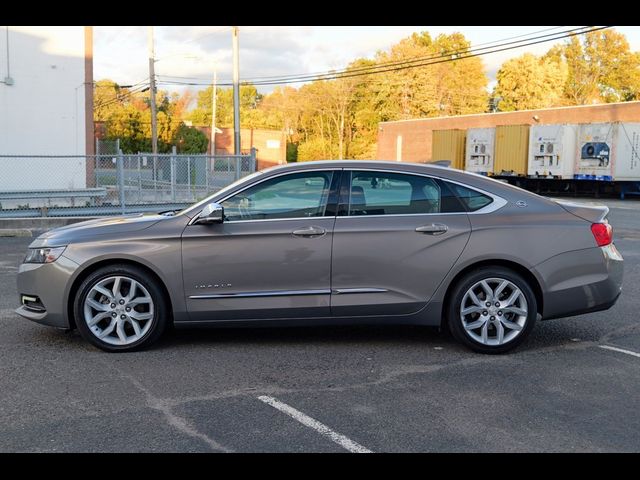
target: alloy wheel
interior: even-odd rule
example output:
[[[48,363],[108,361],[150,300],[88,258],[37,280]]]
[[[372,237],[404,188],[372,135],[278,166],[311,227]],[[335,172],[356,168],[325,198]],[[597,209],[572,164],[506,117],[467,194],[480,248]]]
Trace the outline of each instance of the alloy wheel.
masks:
[[[528,306],[524,293],[511,281],[501,278],[487,278],[476,283],[467,290],[461,302],[459,316],[465,331],[470,338],[484,345],[491,346],[503,345],[512,341],[523,331],[528,317]]]
[[[113,345],[130,345],[144,337],[151,327],[154,320],[154,303],[148,290],[139,282],[127,276],[110,276],[95,283],[86,296],[83,304],[84,320],[92,334],[101,341]]]

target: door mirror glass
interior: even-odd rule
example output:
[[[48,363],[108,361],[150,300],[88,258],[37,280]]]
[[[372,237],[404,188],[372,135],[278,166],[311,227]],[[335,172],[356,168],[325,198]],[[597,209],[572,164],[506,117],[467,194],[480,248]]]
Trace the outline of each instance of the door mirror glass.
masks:
[[[224,210],[223,206],[215,202],[213,202],[206,205],[201,212],[198,217],[195,223],[198,224],[213,224],[222,223],[224,218]]]

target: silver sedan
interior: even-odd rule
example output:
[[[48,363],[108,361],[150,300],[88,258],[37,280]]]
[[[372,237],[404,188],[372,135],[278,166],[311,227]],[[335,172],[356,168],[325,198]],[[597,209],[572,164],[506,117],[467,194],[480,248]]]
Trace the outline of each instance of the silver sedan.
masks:
[[[606,207],[588,207],[557,202],[489,178],[452,169],[421,164],[359,161],[330,161],[297,164],[270,169],[250,175],[181,212],[155,215],[133,215],[87,221],[48,231],[33,241],[18,274],[19,314],[31,320],[63,329],[77,328],[85,339],[105,351],[130,351],[151,345],[171,324],[177,327],[214,326],[254,323],[277,325],[372,323],[413,324],[448,327],[456,339],[477,352],[502,354],[524,341],[537,320],[562,317],[611,308],[621,293],[624,261],[614,245]]]

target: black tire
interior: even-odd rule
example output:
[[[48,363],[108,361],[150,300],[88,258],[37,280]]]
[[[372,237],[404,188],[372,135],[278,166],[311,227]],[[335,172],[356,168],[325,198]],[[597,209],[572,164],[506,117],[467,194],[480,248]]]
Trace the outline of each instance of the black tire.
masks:
[[[515,348],[522,343],[533,329],[537,316],[537,304],[535,295],[530,285],[521,275],[510,269],[498,266],[486,266],[470,272],[463,277],[453,288],[447,308],[447,320],[449,328],[454,338],[475,352],[489,354],[498,354],[505,353]],[[499,345],[486,345],[475,339],[464,328],[460,313],[461,305],[466,292],[479,282],[490,278],[501,278],[513,283],[523,293],[527,303],[527,316],[521,331],[511,340]]]
[[[124,264],[115,264],[100,268],[90,274],[80,285],[75,296],[73,308],[76,326],[83,338],[93,345],[107,352],[127,352],[141,350],[150,346],[158,340],[164,332],[170,322],[169,317],[169,311],[163,290],[150,276],[148,272],[140,268]],[[153,315],[150,321],[151,325],[141,338],[132,343],[124,345],[116,345],[105,342],[92,333],[84,318],[84,303],[87,296],[95,285],[101,281],[112,276],[123,276],[131,278],[140,284],[148,291],[153,303]]]

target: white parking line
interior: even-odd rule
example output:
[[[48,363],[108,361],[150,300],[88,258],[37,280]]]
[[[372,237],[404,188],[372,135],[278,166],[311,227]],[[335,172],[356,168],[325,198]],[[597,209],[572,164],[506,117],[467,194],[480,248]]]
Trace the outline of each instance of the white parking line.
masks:
[[[327,426],[292,407],[280,401],[273,397],[267,396],[259,396],[258,399],[267,404],[288,415],[304,425],[315,430],[352,453],[373,453],[372,451],[351,440],[345,436],[332,430]]]
[[[599,347],[605,349],[614,351],[627,354],[633,356],[640,358],[640,353],[638,353],[631,351],[611,346],[605,345],[599,345]]]

